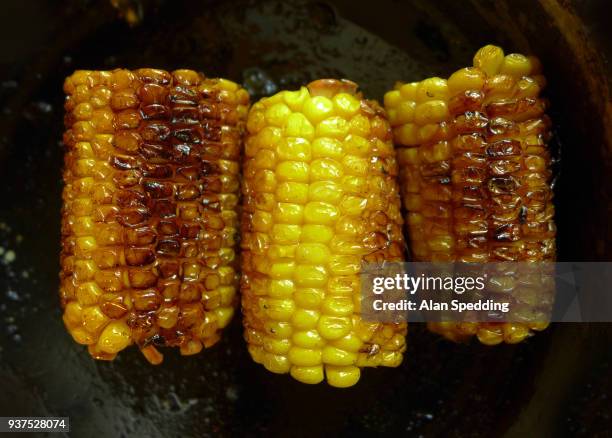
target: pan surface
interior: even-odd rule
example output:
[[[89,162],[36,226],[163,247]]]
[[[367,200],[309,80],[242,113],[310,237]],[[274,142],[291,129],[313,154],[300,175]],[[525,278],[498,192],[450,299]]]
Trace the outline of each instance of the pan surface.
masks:
[[[194,357],[180,357],[176,351],[166,351],[164,364],[152,368],[134,348],[124,351],[114,362],[97,362],[72,341],[62,325],[58,296],[59,242],[63,115],[62,79],[76,69],[112,69],[118,67],[192,68],[245,83],[254,99],[322,77],[347,77],[357,82],[368,97],[380,99],[396,80],[410,81],[434,75],[444,76],[469,63],[476,48],[487,43],[501,43],[507,50],[534,53],[542,59],[548,77],[556,146],[562,154],[556,191],[560,260],[612,260],[612,201],[612,131],[609,86],[610,33],[604,26],[606,1],[509,1],[377,1],[374,8],[369,2],[335,1],[143,1],[142,24],[132,28],[117,18],[117,12],[106,1],[3,1],[0,49],[0,179],[0,415],[69,416],[74,436],[336,436],[387,435],[430,436],[608,436],[612,428],[610,394],[611,390],[612,328],[605,324],[557,324],[520,345],[486,348],[476,342],[457,346],[429,333],[420,325],[411,325],[404,363],[397,369],[367,369],[358,385],[347,390],[301,384],[286,376],[274,375],[250,361],[237,317],[216,346]]]

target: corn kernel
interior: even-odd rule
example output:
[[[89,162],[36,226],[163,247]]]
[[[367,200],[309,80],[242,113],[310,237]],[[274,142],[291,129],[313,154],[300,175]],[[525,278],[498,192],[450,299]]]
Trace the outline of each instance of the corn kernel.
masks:
[[[469,90],[480,90],[484,87],[486,80],[484,73],[479,69],[471,67],[461,69],[453,73],[448,80],[448,85],[451,96]]]
[[[386,93],[385,92],[384,99],[384,106],[387,108],[394,108],[398,106],[400,104],[401,100],[400,91],[394,90]]]
[[[288,353],[288,358],[291,363],[297,366],[302,366],[309,367],[316,366],[321,364],[321,350],[317,349],[309,349],[293,346]]]
[[[73,327],[81,325],[82,321],[82,309],[81,305],[75,301],[71,301],[67,303],[63,316],[65,324],[69,327]]]
[[[280,339],[286,338],[290,338],[292,334],[293,330],[292,326],[289,322],[285,321],[279,321],[269,320],[264,323],[264,328],[266,332]]]
[[[112,354],[117,353],[131,344],[130,328],[122,321],[111,321],[104,329],[101,334],[97,343],[99,349],[104,352]]]
[[[298,307],[305,309],[318,309],[325,295],[324,289],[314,288],[300,288],[295,291],[294,295],[294,299]]]
[[[338,276],[349,275],[358,275],[361,270],[361,258],[357,256],[351,255],[335,255],[331,257],[328,265],[330,274]]]
[[[338,317],[323,315],[319,319],[317,327],[322,337],[328,340],[333,340],[338,339],[348,334],[352,327],[351,319],[344,317]]]
[[[297,265],[295,271],[294,276],[296,283],[299,287],[321,287],[325,285],[327,280],[327,272],[324,266],[302,265]]]
[[[291,110],[296,112],[301,110],[304,103],[308,98],[309,94],[307,87],[302,87],[296,91],[283,91],[283,98],[284,102],[288,105]]]
[[[302,227],[301,234],[302,242],[325,243],[329,242],[332,238],[334,233],[332,228],[328,226],[324,225],[316,224],[306,224]]]
[[[316,181],[310,184],[308,192],[308,200],[314,201],[327,202],[333,204],[340,202],[342,194],[341,186],[337,183],[332,181]]]
[[[337,93],[332,99],[333,102],[336,109],[342,117],[350,118],[359,111],[361,105],[359,100],[353,96],[347,93]]]
[[[263,345],[265,351],[277,355],[286,355],[291,347],[291,342],[287,339],[278,339],[270,337],[265,337]]]
[[[437,77],[426,79],[418,84],[415,94],[415,101],[418,103],[426,102],[432,100],[442,100],[444,101],[448,99],[448,88],[447,81]]]
[[[412,101],[416,100],[416,94],[417,88],[419,84],[418,82],[411,82],[413,83],[408,83],[404,84],[399,87],[399,91],[402,98],[406,100],[412,100]]]
[[[281,160],[293,160],[297,161],[302,160],[310,160],[311,155],[310,144],[308,141],[301,138],[289,138],[280,141],[278,145],[278,158]]]
[[[504,62],[504,53],[501,48],[493,45],[487,45],[478,50],[474,57],[473,62],[474,67],[479,68],[489,76],[493,76],[499,72]]]
[[[274,261],[289,258],[294,258],[295,252],[297,245],[283,245],[273,244],[269,246],[269,259]]]
[[[93,306],[85,308],[82,312],[83,326],[89,333],[96,334],[108,323],[109,319],[100,309],[98,306]]]
[[[269,353],[264,353],[262,362],[265,368],[271,372],[281,374],[289,372],[291,365],[289,359],[285,356],[281,355],[277,355]]]
[[[325,119],[318,123],[315,129],[315,135],[318,137],[325,137],[336,138],[342,140],[348,135],[350,127],[346,119],[338,116],[333,116]]]
[[[411,100],[407,100],[400,103],[397,107],[396,112],[396,116],[394,122],[391,126],[397,126],[405,124],[414,122],[415,112],[416,106],[416,102]]]
[[[368,202],[367,199],[355,196],[345,196],[342,200],[339,206],[342,213],[346,215],[353,216],[359,216],[361,212],[365,210]]]
[[[90,345],[95,343],[96,341],[95,337],[89,332],[83,328],[78,327],[71,330],[70,333],[73,338],[78,344],[85,345]]]
[[[424,102],[417,105],[414,114],[414,119],[417,124],[421,125],[431,123],[438,123],[447,119],[449,115],[448,108],[445,102],[441,100],[433,100]]]
[[[265,118],[268,123],[274,126],[280,127],[284,127],[287,120],[291,112],[290,108],[286,105],[282,103],[277,103],[269,107],[265,112]]]
[[[326,264],[330,257],[330,253],[329,248],[325,245],[318,243],[303,243],[298,246],[296,253],[296,262],[304,264],[304,263],[315,264]]]
[[[326,381],[332,386],[340,388],[344,388],[352,386],[360,379],[360,369],[355,366],[340,366],[326,365],[325,367]]]
[[[74,270],[73,274],[76,281],[79,282],[85,282],[93,279],[97,270],[97,266],[93,260],[76,260],[74,264]]]
[[[273,298],[291,298],[296,289],[293,280],[287,279],[281,279],[279,280],[271,280],[269,287],[269,296]]]
[[[273,212],[273,220],[277,223],[301,224],[303,220],[304,211],[304,207],[299,204],[287,203],[278,203],[276,208]]]
[[[285,161],[278,164],[276,170],[276,174],[278,177],[279,181],[309,182],[309,165],[305,163],[296,161]]]
[[[342,166],[335,160],[327,158],[322,158],[312,161],[310,167],[310,177],[311,181],[322,181],[332,179],[337,179],[342,177],[343,173]]]
[[[415,146],[420,143],[419,136],[419,128],[417,124],[411,123],[407,123],[393,130],[394,137],[399,144],[407,146]]]
[[[316,384],[322,382],[324,378],[323,366],[319,365],[320,366],[311,366],[307,367],[301,366],[292,366],[290,372],[291,376],[297,380],[303,383],[310,384]]]
[[[315,129],[308,119],[304,115],[300,113],[292,113],[287,117],[287,121],[285,127],[285,134],[290,137],[296,137],[301,138],[308,141],[312,139],[315,133]]]
[[[269,274],[271,278],[276,279],[290,278],[293,274],[295,270],[296,266],[295,261],[286,261],[284,262],[273,262],[270,266]]]
[[[351,135],[345,140],[344,145],[345,152],[348,154],[360,156],[364,156],[371,152],[371,145],[369,141],[362,137],[354,135]]]
[[[315,96],[306,100],[303,107],[303,112],[310,122],[314,124],[317,124],[327,117],[333,113],[333,102],[329,99],[323,96]]]
[[[264,309],[267,316],[273,320],[278,321],[287,321],[291,320],[292,315],[295,311],[295,305],[293,300],[287,299],[277,299],[270,298],[261,300]]]
[[[384,366],[389,367],[396,367],[400,365],[402,361],[402,355],[400,352],[394,351],[385,351],[387,352],[382,352],[382,360],[381,364]]]
[[[319,334],[316,330],[305,330],[303,331],[299,331],[294,333],[292,337],[292,342],[297,346],[302,348],[311,349],[320,349],[325,345],[325,341]]]
[[[217,321],[217,328],[224,328],[228,325],[232,318],[234,313],[234,307],[217,307],[213,312],[216,317]]]
[[[266,126],[266,122],[265,117],[263,111],[257,110],[253,107],[249,114],[247,125],[247,129],[251,134],[255,134],[261,131],[264,126]]]
[[[354,307],[352,298],[348,297],[344,297],[328,297],[323,301],[321,309],[324,314],[334,316],[350,316],[353,312]]]
[[[77,286],[76,296],[78,303],[82,306],[89,306],[97,304],[99,298],[103,292],[101,288],[94,282],[87,282]]]
[[[336,207],[330,203],[312,201],[307,204],[304,210],[304,219],[306,223],[327,225],[334,222],[338,218],[339,213]]]
[[[512,76],[516,78],[520,78],[524,76],[529,75],[531,71],[531,64],[529,59],[523,55],[514,53],[505,56],[502,64],[500,70],[500,74],[507,74]]]
[[[277,243],[281,244],[285,244],[298,243],[301,235],[302,231],[301,227],[297,225],[283,224],[275,224],[272,229],[272,239]]]
[[[327,346],[323,348],[321,358],[323,363],[336,366],[346,366],[355,365],[357,358],[357,354],[355,353],[347,352],[332,346]]]
[[[359,351],[363,344],[362,340],[354,333],[350,333],[345,336],[341,338],[335,340],[330,343],[339,349],[349,352],[357,353]]]
[[[349,134],[365,137],[369,136],[371,129],[371,125],[370,121],[367,117],[362,114],[358,114],[350,119],[349,124]]]
[[[294,327],[299,330],[307,330],[312,329],[316,327],[319,320],[320,316],[319,312],[315,310],[301,309],[298,308],[292,315],[291,322]]]
[[[324,137],[317,137],[312,143],[312,157],[315,158],[324,157],[337,159],[342,157],[344,153],[343,146],[342,142],[337,139],[330,138]]]

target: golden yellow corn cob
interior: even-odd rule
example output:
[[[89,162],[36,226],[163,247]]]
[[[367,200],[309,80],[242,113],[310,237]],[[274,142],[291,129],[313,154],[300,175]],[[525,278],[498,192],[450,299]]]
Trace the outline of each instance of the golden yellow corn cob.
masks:
[[[412,257],[418,261],[494,262],[499,261],[551,261],[555,259],[555,229],[551,186],[550,155],[547,144],[550,134],[550,124],[545,112],[546,102],[539,96],[545,82],[538,59],[517,54],[504,55],[501,48],[489,45],[482,48],[475,54],[473,67],[460,69],[447,80],[434,77],[415,83],[399,84],[385,95],[385,103],[398,151],[402,196],[407,213],[407,221]],[[460,340],[475,334],[485,344],[521,342],[533,330],[545,329],[546,324],[501,324],[451,323],[430,324],[430,329],[454,340]]]
[[[315,384],[326,378],[331,386],[346,387],[354,385],[360,377],[360,366],[399,366],[405,346],[406,324],[367,323],[360,318],[360,268],[363,261],[402,261],[403,251],[399,190],[396,182],[397,166],[389,126],[382,109],[376,102],[363,99],[352,81],[318,80],[297,91],[284,91],[255,103],[248,116],[244,166],[242,234],[242,303],[246,339],[252,358],[274,373],[288,373],[301,382]]]
[[[88,345],[92,357],[111,360],[117,353],[132,343],[137,344],[150,362],[157,364],[163,359],[155,346],[179,346],[182,354],[194,354],[215,343],[234,313],[238,278],[235,248],[238,223],[239,157],[248,104],[248,93],[232,82],[221,79],[208,79],[191,70],[164,71],[151,69],[111,71],[78,71],[66,79],[65,158],[62,224],[61,283],[60,290],[65,325],[77,343]]]

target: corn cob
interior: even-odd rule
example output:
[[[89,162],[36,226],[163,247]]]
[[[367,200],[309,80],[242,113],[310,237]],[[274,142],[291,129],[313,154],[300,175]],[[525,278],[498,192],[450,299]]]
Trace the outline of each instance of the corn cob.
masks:
[[[163,357],[155,346],[178,346],[183,355],[194,354],[215,343],[234,313],[238,280],[235,249],[238,224],[239,160],[249,95],[234,83],[221,79],[208,79],[191,70],[166,71],[149,69],[119,71],[78,71],[66,79],[63,90],[67,93],[64,142],[66,146],[62,218],[62,239],[60,291],[64,323],[76,342],[86,345],[94,358],[110,360],[134,342],[152,364],[159,364]]]
[[[501,48],[489,45],[482,48],[475,54],[473,66],[456,71],[447,81],[436,77],[413,83],[399,84],[385,95],[385,105],[393,130],[400,168],[401,187],[412,256],[417,261],[495,262],[502,261],[551,261],[555,259],[555,229],[550,178],[551,159],[547,144],[550,134],[550,121],[544,113],[547,102],[539,96],[545,83],[540,64],[536,58],[515,54],[504,55]],[[443,322],[429,324],[430,329],[454,340],[462,340],[475,334],[483,344],[518,343],[535,330],[543,330],[547,324],[489,323],[461,323]]]
[[[360,366],[399,366],[405,346],[406,324],[367,323],[360,318],[360,263],[387,260],[400,262],[403,258],[403,243],[399,191],[396,180],[397,166],[389,126],[382,109],[376,102],[362,99],[355,84],[348,81],[318,80],[297,91],[284,91],[255,103],[248,116],[244,164],[242,234],[242,303],[246,340],[253,359],[274,373],[289,373],[298,381],[314,384],[326,379],[331,386],[346,387],[354,385],[360,377]]]

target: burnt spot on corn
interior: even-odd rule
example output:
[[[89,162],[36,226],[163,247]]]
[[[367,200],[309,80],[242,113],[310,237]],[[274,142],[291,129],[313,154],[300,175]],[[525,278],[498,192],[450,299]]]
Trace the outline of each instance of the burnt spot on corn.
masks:
[[[111,71],[77,71],[66,80],[66,161],[62,237],[63,241],[61,287],[65,324],[76,341],[87,345],[93,357],[110,360],[122,349],[135,342],[151,363],[161,363],[162,357],[154,346],[179,346],[182,354],[193,354],[215,343],[234,312],[238,279],[236,255],[239,160],[249,95],[236,84],[222,79],[208,79],[190,70],[167,71],[151,69],[119,70]]]
[[[459,70],[448,79],[432,78],[413,83],[401,84],[385,95],[385,104],[393,130],[400,168],[400,178],[411,252],[417,261],[495,262],[500,261],[550,261],[555,259],[555,232],[550,175],[551,160],[547,144],[550,134],[550,122],[544,112],[548,103],[539,95],[545,83],[537,59],[515,54],[505,56],[500,47],[486,46],[476,53],[473,66]],[[531,330],[545,329],[546,323],[525,325],[511,323],[489,324],[468,324],[442,323],[430,324],[430,328],[453,340],[460,340],[476,334],[482,343],[519,342],[528,336]],[[449,189],[440,183],[445,174],[451,179]]]

